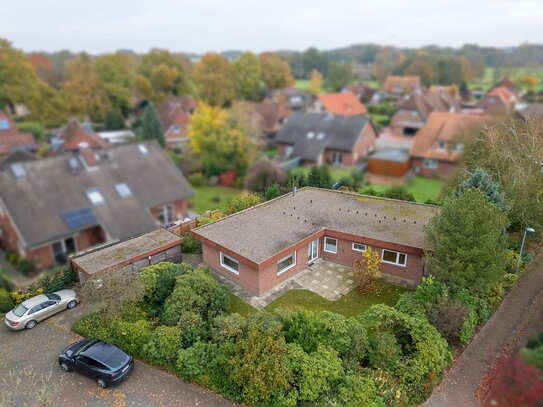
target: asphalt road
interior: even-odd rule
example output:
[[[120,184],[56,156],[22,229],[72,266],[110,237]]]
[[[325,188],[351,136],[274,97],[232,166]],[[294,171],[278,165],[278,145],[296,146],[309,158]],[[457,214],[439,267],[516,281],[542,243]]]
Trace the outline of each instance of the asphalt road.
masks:
[[[37,325],[34,329],[16,332],[9,332],[2,319],[0,329],[0,407],[15,407],[52,405],[56,407],[71,406],[110,406],[114,407],[133,406],[232,406],[230,402],[218,395],[194,385],[181,382],[176,376],[140,362],[136,361],[135,368],[131,375],[119,385],[108,389],[101,389],[92,380],[72,372],[64,372],[59,368],[57,359],[58,355],[65,347],[80,338],[70,330],[71,324],[85,313],[83,306],[79,306],[73,310],[67,310]]]

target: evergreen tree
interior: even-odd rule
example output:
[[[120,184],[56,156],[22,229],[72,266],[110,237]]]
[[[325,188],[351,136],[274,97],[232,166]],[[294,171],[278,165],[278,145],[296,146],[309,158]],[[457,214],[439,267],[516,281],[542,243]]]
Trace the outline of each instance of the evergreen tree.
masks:
[[[476,168],[471,175],[457,187],[455,194],[459,196],[469,189],[474,188],[480,190],[485,196],[488,201],[494,204],[503,211],[509,210],[504,197],[499,191],[499,183],[493,182],[490,176],[482,168]]]
[[[498,285],[505,271],[506,257],[505,248],[506,244],[504,230],[507,224],[507,217],[499,208],[487,201],[486,197],[480,190],[471,188],[459,196],[452,196],[443,206],[440,213],[430,221],[426,229],[429,240],[432,244],[432,249],[427,253],[427,257],[431,273],[444,282],[465,288],[477,294],[484,294],[489,292]]]
[[[163,126],[154,107],[152,103],[148,103],[150,104],[145,108],[144,113],[142,119],[142,125],[141,129],[142,133],[142,138],[145,140],[157,140],[162,147],[165,147],[165,142]]]

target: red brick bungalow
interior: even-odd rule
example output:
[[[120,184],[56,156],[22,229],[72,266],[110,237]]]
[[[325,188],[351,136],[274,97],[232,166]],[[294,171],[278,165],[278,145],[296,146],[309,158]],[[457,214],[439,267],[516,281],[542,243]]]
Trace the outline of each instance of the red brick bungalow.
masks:
[[[304,269],[316,260],[321,259],[352,267],[354,260],[370,246],[379,253],[382,259],[381,272],[386,276],[413,284],[419,283],[424,271],[423,251],[429,247],[423,228],[439,209],[434,206],[314,188],[304,188],[193,230],[193,234],[202,244],[204,262],[219,273],[257,295],[261,295]]]
[[[371,121],[366,115],[346,116],[336,116],[324,113],[300,113],[296,112],[291,115],[277,135],[275,139],[280,157],[285,160],[299,158],[302,165],[309,164],[327,164],[339,166],[352,166],[364,159],[373,148],[377,137],[377,133]]]

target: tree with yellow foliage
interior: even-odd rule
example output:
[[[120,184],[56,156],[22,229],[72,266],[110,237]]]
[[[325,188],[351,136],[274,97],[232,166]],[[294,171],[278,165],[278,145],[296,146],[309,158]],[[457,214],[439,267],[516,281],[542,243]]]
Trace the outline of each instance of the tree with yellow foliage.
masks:
[[[529,74],[526,74],[517,79],[520,86],[529,90],[531,90],[536,87],[538,83],[538,79],[534,76]]]
[[[355,280],[357,284],[357,290],[362,293],[377,294],[380,290],[378,282],[381,275],[380,271],[381,259],[378,253],[369,246],[365,251],[363,251],[360,257],[356,259],[353,265],[353,272]]]
[[[321,93],[323,82],[323,78],[321,74],[316,70],[312,70],[311,74],[307,90],[308,90],[308,92],[315,96]]]
[[[236,95],[236,74],[233,66],[226,58],[219,54],[213,53],[208,53],[202,57],[194,69],[193,78],[196,84],[198,93],[201,99],[210,105],[220,107],[230,104],[234,99]]]
[[[268,90],[277,89],[281,89],[293,85],[294,81],[291,71],[290,65],[277,54],[275,53],[267,52],[259,55],[260,64],[262,72],[262,78]]]

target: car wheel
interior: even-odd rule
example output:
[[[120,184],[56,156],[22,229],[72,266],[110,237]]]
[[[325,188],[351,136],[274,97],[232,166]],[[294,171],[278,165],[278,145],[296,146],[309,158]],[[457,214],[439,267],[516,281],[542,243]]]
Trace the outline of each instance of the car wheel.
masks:
[[[96,381],[98,385],[102,388],[106,388],[107,386],[106,382],[101,378],[97,378]]]
[[[30,320],[32,321],[27,322],[25,326],[26,329],[31,329],[35,327],[37,323],[35,320]]]
[[[60,368],[61,367],[63,371],[67,372],[71,370],[68,364],[67,364],[63,362],[63,363],[60,364]]]
[[[75,300],[70,301],[67,305],[67,308],[70,309],[72,309],[76,307],[77,303]]]

